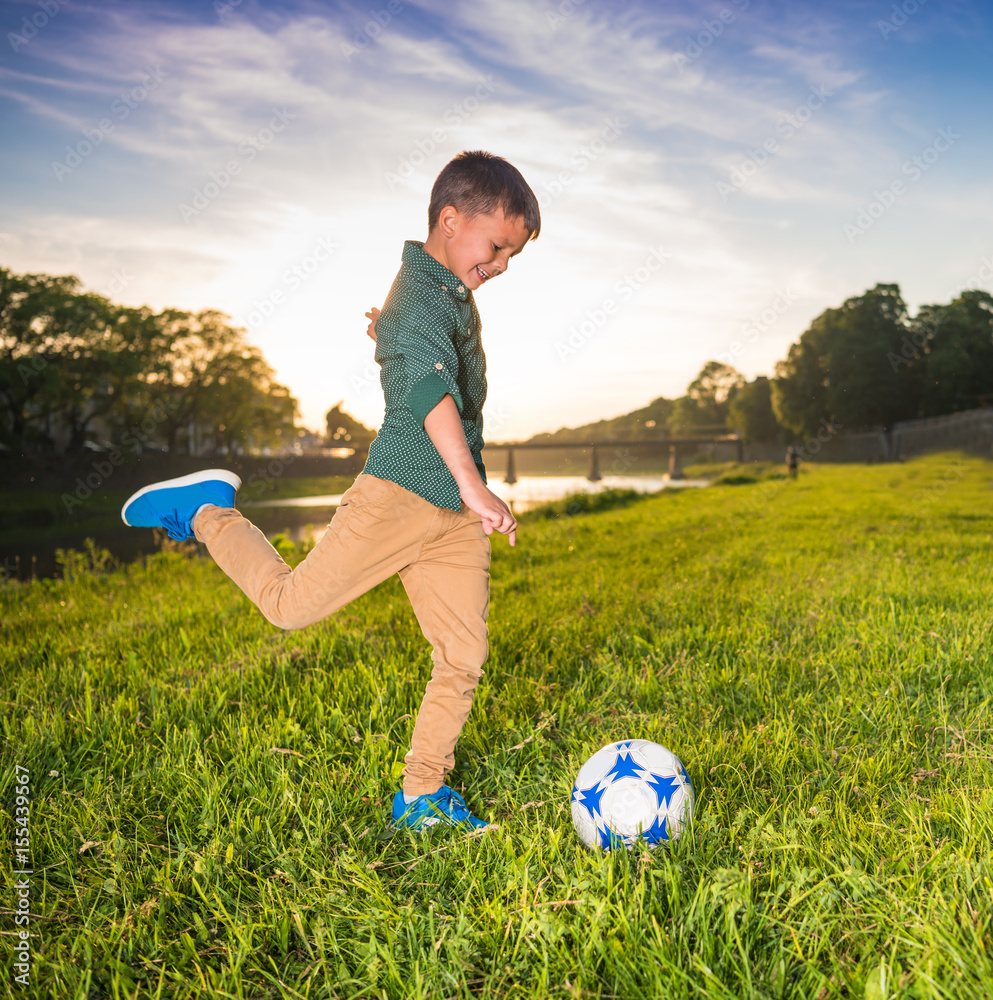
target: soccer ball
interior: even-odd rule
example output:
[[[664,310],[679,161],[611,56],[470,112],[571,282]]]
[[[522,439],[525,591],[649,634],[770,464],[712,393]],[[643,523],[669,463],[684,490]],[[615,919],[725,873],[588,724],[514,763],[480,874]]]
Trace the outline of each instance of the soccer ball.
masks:
[[[695,800],[693,786],[679,759],[664,746],[645,740],[624,740],[607,745],[588,759],[581,768],[572,789],[571,806],[573,822],[580,839],[588,846],[609,849],[619,841],[630,849],[641,836],[649,848],[675,840],[691,819]]]

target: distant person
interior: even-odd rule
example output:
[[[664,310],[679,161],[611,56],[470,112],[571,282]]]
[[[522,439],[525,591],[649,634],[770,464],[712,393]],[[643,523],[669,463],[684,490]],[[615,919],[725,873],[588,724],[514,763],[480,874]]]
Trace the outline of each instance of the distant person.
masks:
[[[487,488],[482,460],[482,409],[486,393],[485,360],[473,291],[507,270],[510,260],[540,233],[537,197],[516,168],[503,158],[479,151],[460,153],[441,170],[430,195],[427,240],[405,242],[401,267],[382,309],[369,312],[386,407],[382,427],[371,446],[365,469],[343,496],[327,532],[299,566],[292,571],[260,532],[233,507],[240,480],[234,473],[214,469],[146,486],[125,502],[121,516],[127,525],[163,527],[174,540],[195,536],[270,622],[283,629],[298,629],[320,620],[398,572],[423,632],[433,648],[433,670],[419,710],[405,762],[403,786],[392,799],[392,825],[420,831],[439,823],[478,830],[487,826],[444,781],[454,765],[454,749],[470,711],[487,652],[490,534],[500,531],[515,545],[517,522],[507,505]]]
[[[787,447],[786,456],[786,463],[788,467],[789,475],[791,479],[797,479],[798,474],[799,454],[797,449],[792,445]]]

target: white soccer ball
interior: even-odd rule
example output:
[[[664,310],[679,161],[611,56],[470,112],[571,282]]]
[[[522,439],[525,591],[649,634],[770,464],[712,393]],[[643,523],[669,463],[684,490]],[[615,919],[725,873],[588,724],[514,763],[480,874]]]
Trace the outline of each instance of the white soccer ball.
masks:
[[[695,799],[692,783],[680,760],[664,746],[645,740],[624,740],[607,745],[588,759],[581,768],[572,789],[571,804],[573,822],[580,839],[588,846],[609,849],[619,841],[630,849],[641,836],[650,848],[675,840],[691,820]]]

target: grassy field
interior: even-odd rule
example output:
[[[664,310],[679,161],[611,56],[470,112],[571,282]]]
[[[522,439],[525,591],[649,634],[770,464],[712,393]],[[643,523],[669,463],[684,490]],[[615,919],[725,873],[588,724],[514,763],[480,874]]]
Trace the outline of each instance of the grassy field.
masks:
[[[988,998],[993,980],[993,770],[991,766],[993,463],[945,454],[898,465],[806,467],[798,482],[775,478],[601,504],[605,509],[538,511],[524,517],[516,551],[494,542],[490,658],[451,782],[501,828],[475,840],[444,830],[424,840],[385,832],[387,815],[430,660],[399,583],[388,583],[322,624],[291,634],[270,627],[211,563],[177,550],[116,571],[83,555],[70,559],[65,580],[2,585],[3,791],[5,990],[23,997],[702,998]],[[695,826],[670,849],[599,854],[582,847],[571,826],[568,789],[583,759],[609,741],[628,737],[655,739],[681,755],[699,793]],[[31,967],[26,988],[13,983],[14,827],[16,767],[29,772]]]

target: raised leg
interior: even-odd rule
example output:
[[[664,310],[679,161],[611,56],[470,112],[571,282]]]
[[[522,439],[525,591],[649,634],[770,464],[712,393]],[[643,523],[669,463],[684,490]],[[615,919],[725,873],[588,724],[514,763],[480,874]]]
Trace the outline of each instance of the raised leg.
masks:
[[[362,474],[344,495],[327,531],[303,561],[293,570],[285,563],[260,530],[233,508],[207,507],[194,520],[194,532],[220,567],[273,624],[284,629],[297,629],[321,620],[400,570],[414,559],[438,509],[392,482]]]

